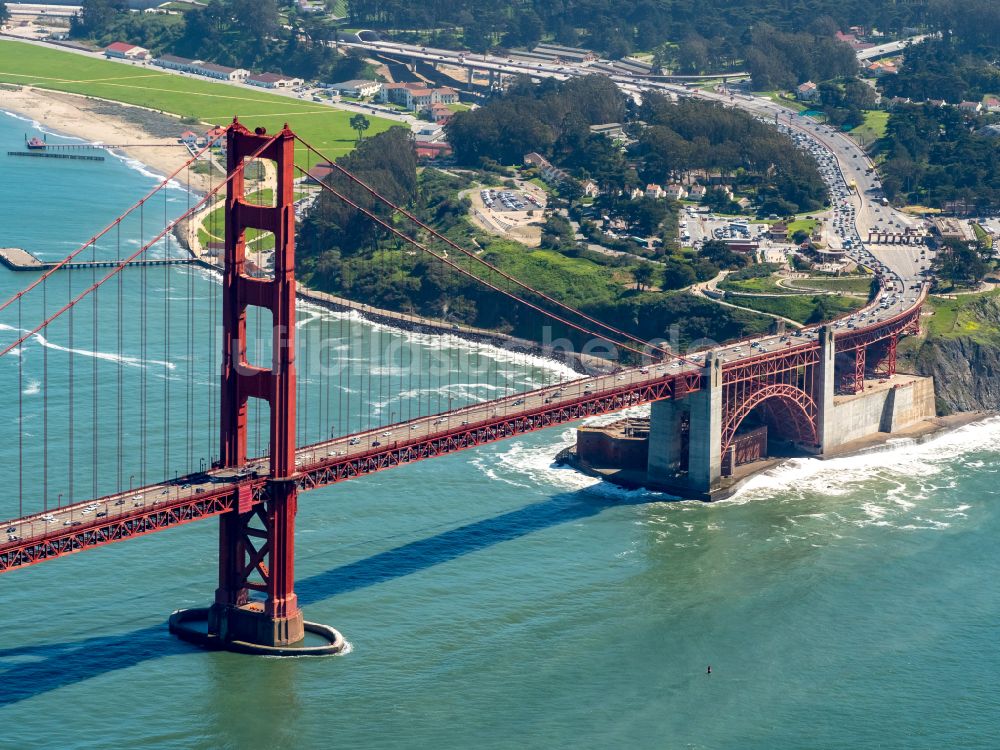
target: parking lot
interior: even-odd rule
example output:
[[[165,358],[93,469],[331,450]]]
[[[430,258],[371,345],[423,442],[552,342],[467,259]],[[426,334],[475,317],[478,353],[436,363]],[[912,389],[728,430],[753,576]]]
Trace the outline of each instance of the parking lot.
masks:
[[[461,196],[468,197],[471,203],[470,217],[474,223],[489,232],[534,247],[539,246],[541,239],[541,225],[544,220],[543,211],[546,205],[546,196],[544,190],[533,184],[523,181],[518,183],[518,189],[486,188],[462,191]]]
[[[544,208],[544,202],[530,192],[522,191],[483,189],[480,193],[480,198],[487,209],[498,212],[514,212]]]

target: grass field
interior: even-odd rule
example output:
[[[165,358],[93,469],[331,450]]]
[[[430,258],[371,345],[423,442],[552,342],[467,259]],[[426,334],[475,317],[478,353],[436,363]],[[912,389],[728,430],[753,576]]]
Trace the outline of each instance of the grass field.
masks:
[[[752,294],[762,293],[767,294],[781,294],[785,295],[797,293],[792,290],[787,289],[777,285],[777,279],[773,277],[760,277],[762,278],[742,279],[735,280],[727,278],[719,283],[719,288],[724,290]]]
[[[773,297],[736,296],[726,299],[734,304],[760,311],[774,314],[804,323],[810,318],[820,298],[807,295],[793,295],[795,296]],[[867,303],[865,299],[854,297],[823,296],[827,306],[835,312],[833,317],[837,317],[845,313],[861,308]]]
[[[789,286],[800,288],[807,290],[814,289],[862,294],[868,294],[871,286],[871,277],[837,277],[825,278],[819,277],[790,280]]]
[[[958,295],[953,299],[929,296],[928,303],[934,314],[926,319],[927,333],[930,338],[968,336],[975,339],[995,341],[1000,335],[996,322],[997,316],[997,306],[1000,301],[1000,289],[982,293]]]
[[[797,219],[787,224],[789,237],[799,230],[803,230],[811,235],[819,223],[819,221],[815,219]]]
[[[777,91],[768,91],[766,92],[753,92],[759,96],[763,96],[778,104],[782,105],[800,112],[807,110],[809,105],[797,100],[791,95],[785,92]]]
[[[973,223],[972,226],[977,241],[981,242],[987,248],[992,247],[993,243],[993,239],[983,226],[978,223]]]
[[[863,145],[868,145],[881,138],[884,137],[889,116],[888,112],[876,110],[865,111],[863,123],[848,133]]]
[[[250,128],[262,126],[275,133],[287,122],[295,132],[322,152],[334,158],[352,150],[357,136],[348,123],[352,113],[335,109],[330,106],[187,76],[164,72],[154,67],[127,65],[25,43],[0,40],[0,81],[86,95],[140,106],[196,120],[207,125],[226,124],[236,115]],[[383,118],[367,116],[371,124],[365,135],[373,135],[396,123]],[[307,161],[305,149],[297,146],[297,160],[304,166]]]

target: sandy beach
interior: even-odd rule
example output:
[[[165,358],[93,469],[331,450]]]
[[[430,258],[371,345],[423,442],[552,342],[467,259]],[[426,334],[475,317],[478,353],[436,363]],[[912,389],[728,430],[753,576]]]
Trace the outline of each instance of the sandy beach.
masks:
[[[17,88],[4,86],[0,88],[0,109],[37,121],[47,130],[89,141],[113,144],[128,144],[132,146],[115,150],[140,162],[152,170],[164,176],[171,174],[189,158],[188,150],[177,143],[177,137],[186,130],[204,130],[202,126],[187,126],[177,118],[141,108],[70,94],[27,87]],[[202,176],[191,173],[191,184],[202,191],[207,187],[207,180]]]

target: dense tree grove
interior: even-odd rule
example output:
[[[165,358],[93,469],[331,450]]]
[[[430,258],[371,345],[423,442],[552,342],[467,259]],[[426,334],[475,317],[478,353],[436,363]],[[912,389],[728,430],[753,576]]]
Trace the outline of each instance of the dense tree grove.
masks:
[[[814,162],[783,134],[743,112],[690,98],[674,103],[660,95],[648,92],[639,111],[628,111],[624,97],[609,80],[599,75],[560,83],[549,81],[537,86],[519,85],[474,111],[458,113],[445,128],[459,164],[478,167],[486,159],[508,164],[520,164],[525,154],[535,151],[551,159],[554,164],[597,181],[607,194],[648,183],[667,183],[671,175],[693,169],[720,170],[732,184],[756,190],[767,212],[786,214],[819,208],[826,199],[826,192]],[[609,137],[589,132],[589,125],[610,122],[623,122],[638,138],[626,155]]]
[[[819,85],[820,100],[823,111],[831,125],[850,129],[862,124],[864,120],[864,111],[877,109],[877,94],[871,86],[856,78],[846,78],[841,81],[825,81]]]
[[[858,67],[855,53],[850,46],[834,38],[828,28],[820,29],[820,35],[804,32],[786,33],[778,30],[765,22],[753,28],[745,52],[746,67],[752,78],[754,87],[759,90],[790,89],[808,80],[819,81],[855,74]]]
[[[522,80],[514,83],[504,95],[475,110],[457,113],[446,127],[449,141],[459,163],[476,164],[484,157],[507,164],[520,163],[525,153],[535,151],[550,156],[558,154],[567,158],[570,163],[591,163],[602,159],[616,164],[618,160],[608,138],[590,133],[589,126],[593,124],[623,121],[625,114],[625,97],[607,77],[596,75],[582,78],[571,79],[562,83],[549,79],[538,85]]]
[[[954,103],[966,100],[978,100],[987,94],[1000,92],[1000,68],[997,63],[1000,56],[1000,43],[989,52],[981,52],[979,45],[966,42],[955,34],[949,34],[940,39],[929,39],[907,50],[899,73],[881,81],[885,95],[921,101],[939,99]]]
[[[645,97],[639,116],[648,126],[642,130],[631,152],[639,159],[639,176],[644,181],[661,183],[666,181],[669,174],[694,169],[720,170],[735,187],[755,187],[762,212],[782,215],[817,209],[827,200],[826,190],[812,158],[794,146],[790,139],[771,126],[741,111],[693,99],[684,99],[676,103],[653,93]]]
[[[886,159],[882,165],[883,187],[889,199],[941,208],[947,201],[964,201],[971,207],[984,210],[1000,206],[1000,143],[996,137],[980,132],[971,132],[969,122],[958,108],[950,106],[909,105],[896,108],[889,118],[886,135],[881,144]]]
[[[347,0],[351,25],[395,30],[439,29],[464,35],[464,44],[477,51],[492,46],[528,46],[549,37],[562,44],[587,46],[615,58],[639,50],[651,51],[670,41],[674,47],[658,50],[667,67],[679,67],[690,71],[728,64],[744,56],[754,45],[746,30],[769,24],[782,33],[817,32],[832,36],[834,30],[857,24],[877,27],[893,34],[931,20],[927,1],[901,2],[894,0],[809,0],[797,3],[769,0],[735,3],[730,0],[544,0],[501,0],[485,3],[475,0],[427,0],[417,3],[406,0]]]
[[[354,151],[338,159],[337,163],[396,204],[410,204],[417,195],[416,157],[411,133],[403,127],[394,127],[371,138],[362,140]],[[330,270],[341,255],[349,256],[374,247],[386,233],[365,216],[328,192],[322,192],[299,229],[299,245],[301,252],[308,256],[328,255],[324,262]],[[369,193],[339,173],[335,172],[324,180],[356,203],[380,216],[388,216],[388,209],[376,203]]]
[[[279,7],[277,0],[212,0],[181,15],[166,15],[129,12],[127,0],[82,0],[82,13],[72,22],[71,33],[76,37],[93,39],[102,44],[123,40],[149,48],[155,53],[165,52],[255,70],[266,70],[308,78],[323,77],[343,79],[358,76],[365,68],[363,58],[351,55],[341,56],[323,42],[336,38],[335,28],[326,21],[307,14],[298,15],[293,8]],[[289,23],[284,22],[278,12],[284,13]]]
[[[979,284],[991,268],[988,258],[992,255],[990,249],[980,244],[973,248],[966,242],[958,240],[947,240],[942,245],[934,260],[933,267],[937,277],[935,283],[939,285],[942,283],[968,287],[973,287]]]

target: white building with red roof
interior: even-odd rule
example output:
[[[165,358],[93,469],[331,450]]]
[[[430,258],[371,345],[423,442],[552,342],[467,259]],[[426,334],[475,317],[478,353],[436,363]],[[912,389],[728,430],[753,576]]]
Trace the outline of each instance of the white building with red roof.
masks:
[[[123,42],[114,42],[106,47],[104,51],[105,58],[112,58],[130,60],[145,60],[149,58],[149,51],[139,46]]]

